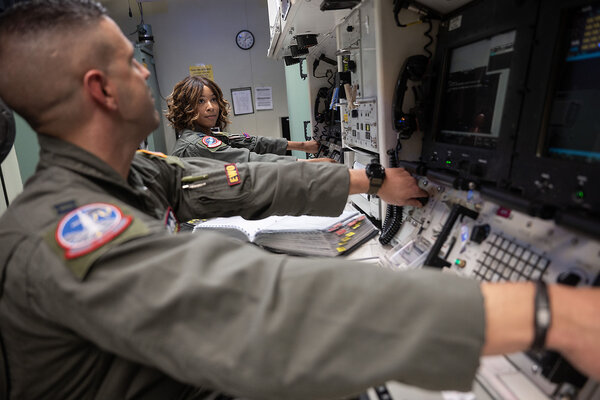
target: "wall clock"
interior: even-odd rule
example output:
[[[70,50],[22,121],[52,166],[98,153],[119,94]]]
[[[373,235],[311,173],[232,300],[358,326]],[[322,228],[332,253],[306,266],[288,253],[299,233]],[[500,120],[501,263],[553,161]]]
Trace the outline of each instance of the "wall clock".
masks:
[[[242,30],[236,34],[236,43],[238,47],[244,50],[248,50],[253,47],[255,41],[254,36],[250,31],[246,30]]]

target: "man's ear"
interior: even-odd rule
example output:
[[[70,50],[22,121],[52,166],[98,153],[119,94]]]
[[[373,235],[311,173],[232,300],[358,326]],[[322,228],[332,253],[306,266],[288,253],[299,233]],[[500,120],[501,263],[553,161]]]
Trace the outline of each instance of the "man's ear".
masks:
[[[117,108],[117,101],[114,96],[114,92],[111,85],[110,85],[106,76],[101,70],[89,70],[84,76],[84,86],[91,98],[104,107],[114,110]]]

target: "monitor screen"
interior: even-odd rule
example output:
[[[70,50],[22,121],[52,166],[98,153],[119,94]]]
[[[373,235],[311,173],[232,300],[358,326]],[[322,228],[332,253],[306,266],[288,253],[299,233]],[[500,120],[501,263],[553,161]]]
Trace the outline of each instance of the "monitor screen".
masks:
[[[560,36],[558,67],[554,71],[553,85],[548,99],[546,119],[541,132],[545,135],[544,146],[541,152],[544,156],[588,162],[600,162],[600,80],[597,75],[600,70],[600,2],[595,4],[569,10],[564,21],[564,34]]]
[[[443,89],[439,131],[437,138],[438,142],[493,149],[496,147],[500,131],[500,127],[507,90],[516,34],[514,30],[480,40],[451,50],[446,82]]]

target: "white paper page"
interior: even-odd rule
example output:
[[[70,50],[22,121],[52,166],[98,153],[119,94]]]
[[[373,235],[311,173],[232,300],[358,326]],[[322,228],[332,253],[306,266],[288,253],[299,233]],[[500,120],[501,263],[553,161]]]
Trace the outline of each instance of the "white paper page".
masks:
[[[194,231],[209,228],[239,228],[247,233],[249,240],[253,241],[256,235],[260,231],[266,231],[270,232],[277,231],[309,231],[325,229],[339,222],[345,221],[360,214],[357,211],[347,210],[337,217],[305,216],[273,216],[258,220],[247,220],[239,216],[229,217],[222,217],[210,219],[194,227]]]

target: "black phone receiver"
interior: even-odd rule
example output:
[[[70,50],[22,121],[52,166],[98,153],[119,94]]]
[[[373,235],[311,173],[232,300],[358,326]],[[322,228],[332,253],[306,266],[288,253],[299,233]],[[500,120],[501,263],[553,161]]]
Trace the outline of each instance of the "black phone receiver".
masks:
[[[318,91],[315,100],[313,112],[315,121],[318,123],[324,123],[328,121],[330,117],[330,113],[328,101],[330,101],[330,90],[326,87],[321,87]],[[323,103],[323,111],[320,111],[321,103]]]
[[[394,93],[392,107],[392,115],[393,119],[392,124],[394,130],[408,137],[416,128],[416,120],[413,114],[403,113],[403,104],[408,80],[415,81],[420,81],[425,74],[429,59],[423,55],[413,55],[406,59],[400,71]]]

